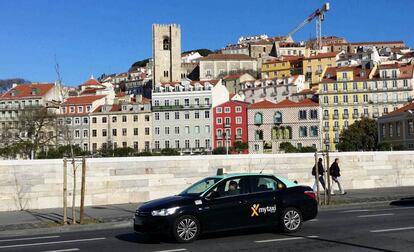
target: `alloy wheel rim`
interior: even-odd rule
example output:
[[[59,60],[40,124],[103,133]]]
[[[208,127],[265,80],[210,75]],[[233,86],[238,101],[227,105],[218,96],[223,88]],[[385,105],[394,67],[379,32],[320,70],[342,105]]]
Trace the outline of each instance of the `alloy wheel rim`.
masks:
[[[293,231],[291,230],[296,230],[299,226],[301,221],[300,218],[300,216],[298,212],[294,210],[291,210],[287,212],[284,217],[284,224],[287,229]]]
[[[190,240],[194,238],[197,232],[197,227],[196,223],[192,219],[186,218],[182,220],[181,220],[177,228],[177,232],[180,238],[186,241]]]

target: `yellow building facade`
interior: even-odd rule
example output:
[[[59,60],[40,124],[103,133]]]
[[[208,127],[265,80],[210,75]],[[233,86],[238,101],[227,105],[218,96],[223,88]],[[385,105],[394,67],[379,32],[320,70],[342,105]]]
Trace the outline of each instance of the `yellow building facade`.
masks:
[[[334,151],[339,140],[341,131],[347,128],[357,120],[365,117],[375,119],[381,116],[401,107],[413,98],[414,94],[413,89],[413,65],[407,65],[394,64],[375,67],[371,69],[364,69],[360,66],[350,67],[333,67],[327,68],[319,85],[319,102],[322,108],[322,122],[324,147]]]
[[[323,71],[328,67],[332,67],[336,66],[336,63],[337,53],[333,52],[329,53],[320,53],[312,55],[308,57],[303,58],[303,73],[305,76],[306,81],[310,82],[310,86],[318,85],[322,78]]]

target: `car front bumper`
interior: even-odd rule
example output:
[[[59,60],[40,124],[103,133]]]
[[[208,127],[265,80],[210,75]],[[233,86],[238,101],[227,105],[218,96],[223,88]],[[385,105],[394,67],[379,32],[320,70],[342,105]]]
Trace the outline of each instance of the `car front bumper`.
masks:
[[[150,216],[143,217],[135,215],[134,220],[134,230],[136,233],[153,234],[169,234],[173,223],[173,218],[169,217],[171,216],[166,217]]]

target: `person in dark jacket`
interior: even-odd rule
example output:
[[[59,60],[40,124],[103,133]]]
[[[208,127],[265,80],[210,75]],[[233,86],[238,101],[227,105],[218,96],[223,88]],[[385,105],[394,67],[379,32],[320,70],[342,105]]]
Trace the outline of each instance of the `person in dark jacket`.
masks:
[[[333,182],[331,188],[331,195],[335,195],[333,187],[335,182],[337,184],[341,194],[343,195],[346,194],[346,193],[343,188],[341,178],[339,164],[339,158],[336,158],[335,160],[330,167],[330,175],[332,176],[332,180]]]
[[[324,171],[325,173],[323,166],[322,158],[319,158],[318,161],[317,166],[318,164],[318,173],[319,179],[316,178],[316,169],[315,165],[312,169],[312,174],[315,178],[315,181],[313,187],[313,191],[316,191],[317,187],[318,179],[321,184],[324,190],[325,190]]]

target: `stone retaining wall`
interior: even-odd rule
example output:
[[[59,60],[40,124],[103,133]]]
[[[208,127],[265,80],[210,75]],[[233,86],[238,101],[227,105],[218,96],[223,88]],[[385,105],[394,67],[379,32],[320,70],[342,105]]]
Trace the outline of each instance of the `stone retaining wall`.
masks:
[[[314,163],[314,154],[310,153],[299,154],[281,154],[214,156],[133,157],[129,158],[107,158],[87,159],[86,190],[85,205],[97,205],[140,202],[164,196],[178,193],[192,183],[206,176],[215,174],[217,168],[225,168],[227,172],[258,172],[278,174],[307,185],[313,185],[311,169]],[[0,211],[7,211],[25,209],[55,208],[62,206],[63,160],[1,160],[0,165]],[[406,151],[399,152],[377,152],[331,153],[330,160],[339,157],[341,161],[340,166],[345,188],[350,189],[408,186],[414,186],[414,152]],[[72,167],[68,162],[68,190],[70,195],[73,183]],[[81,168],[77,169],[78,202],[79,204]],[[71,205],[71,196],[68,196],[68,204]]]

